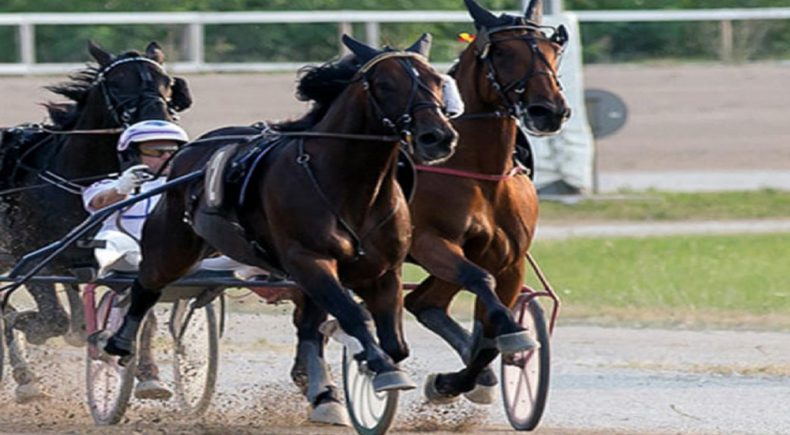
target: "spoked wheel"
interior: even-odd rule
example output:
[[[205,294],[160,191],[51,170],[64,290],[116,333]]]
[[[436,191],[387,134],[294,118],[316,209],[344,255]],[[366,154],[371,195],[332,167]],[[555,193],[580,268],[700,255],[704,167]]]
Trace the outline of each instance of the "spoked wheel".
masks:
[[[134,376],[136,368],[136,357],[125,366],[120,366],[117,358],[108,356],[93,344],[87,344],[86,373],[87,401],[91,415],[97,425],[110,425],[118,423],[124,414],[131,396],[134,383]],[[97,329],[113,333],[120,327],[129,305],[117,306],[118,295],[114,292],[110,291],[103,295],[96,310]]]
[[[397,408],[399,391],[376,392],[373,387],[373,373],[361,368],[359,362],[354,359],[347,347],[344,347],[343,358],[343,376],[346,405],[354,427],[360,435],[377,435],[385,433],[389,428],[394,418]]]
[[[6,329],[5,315],[4,311],[0,310],[0,382],[1,384],[3,379],[4,369],[6,344],[5,327]]]
[[[546,405],[549,383],[550,358],[549,335],[542,308],[535,299],[527,299],[522,295],[513,310],[515,319],[531,334],[533,339],[541,345],[539,349],[502,356],[501,372],[502,394],[506,413],[512,427],[517,430],[529,431],[535,429],[540,421]]]
[[[173,364],[176,396],[182,412],[189,417],[196,417],[204,413],[210,404],[216,385],[219,355],[219,324],[214,301],[202,307],[193,309],[191,300],[179,300],[174,303],[171,319],[170,329],[174,342],[174,353]]]

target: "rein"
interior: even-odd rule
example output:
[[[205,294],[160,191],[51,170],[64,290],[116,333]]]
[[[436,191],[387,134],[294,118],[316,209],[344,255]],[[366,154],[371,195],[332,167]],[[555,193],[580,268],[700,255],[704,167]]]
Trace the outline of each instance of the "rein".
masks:
[[[32,130],[55,135],[60,135],[83,134],[87,135],[94,134],[115,134],[122,133],[125,129],[122,127],[97,129],[62,130],[54,130],[38,124],[28,124],[23,127],[16,126],[12,127],[0,127],[0,132],[4,131],[8,131],[21,128],[22,129]]]
[[[493,181],[497,182],[520,175],[528,174],[528,170],[519,165],[514,166],[511,170],[503,174],[485,174],[442,167],[438,167],[422,165],[415,165],[415,167],[418,171],[434,173],[453,176],[462,178],[466,178],[484,181]]]

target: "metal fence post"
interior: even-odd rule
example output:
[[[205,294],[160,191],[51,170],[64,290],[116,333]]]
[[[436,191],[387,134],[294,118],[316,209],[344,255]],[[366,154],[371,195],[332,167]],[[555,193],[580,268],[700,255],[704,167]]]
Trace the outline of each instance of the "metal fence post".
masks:
[[[733,27],[732,20],[722,20],[720,23],[720,59],[724,62],[733,62]]]
[[[30,71],[35,63],[36,54],[35,53],[35,29],[33,24],[28,22],[24,22],[19,25],[18,32],[19,50],[21,62],[26,70]]]
[[[205,60],[205,41],[204,26],[202,22],[193,22],[188,25],[188,37],[189,41],[188,46],[188,58],[189,62],[193,63],[196,69],[200,70],[204,64]]]
[[[380,24],[377,22],[368,22],[365,24],[366,34],[366,42],[370,45],[374,47],[379,47],[380,39]]]
[[[350,52],[347,47],[343,44],[341,39],[343,34],[347,34],[352,37],[353,31],[352,24],[348,22],[339,22],[338,32],[338,38],[340,51],[340,55],[343,56],[349,54]]]

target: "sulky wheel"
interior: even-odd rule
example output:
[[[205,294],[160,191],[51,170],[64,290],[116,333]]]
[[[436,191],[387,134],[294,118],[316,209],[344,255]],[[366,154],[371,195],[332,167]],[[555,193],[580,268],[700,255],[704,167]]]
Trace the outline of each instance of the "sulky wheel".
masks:
[[[501,384],[503,401],[508,419],[512,427],[517,430],[528,431],[535,429],[540,422],[546,403],[549,385],[550,357],[549,335],[542,308],[538,302],[525,294],[520,297],[513,310],[515,319],[531,334],[533,339],[540,344],[540,348],[524,352],[520,352],[502,356],[501,371]]]
[[[131,396],[134,383],[136,364],[136,358],[132,358],[130,362],[124,366],[118,365],[118,358],[111,357],[98,349],[101,344],[89,343],[87,347],[86,371],[87,402],[92,417],[97,425],[110,425],[118,423],[124,414]],[[118,296],[114,291],[108,291],[102,297],[96,309],[97,330],[104,331],[103,336],[108,337],[120,327],[125,313],[129,305],[117,306]]]
[[[354,359],[347,347],[344,347],[343,360],[343,377],[346,405],[354,427],[360,435],[377,435],[384,434],[389,428],[394,418],[397,408],[399,393],[395,391],[375,392],[373,385],[373,374],[360,365],[358,361]]]
[[[182,412],[188,417],[197,417],[204,413],[209,406],[216,387],[219,353],[219,322],[214,300],[202,307],[194,307],[194,300],[179,300],[174,303],[171,317],[170,328],[174,349],[173,365],[176,396]]]

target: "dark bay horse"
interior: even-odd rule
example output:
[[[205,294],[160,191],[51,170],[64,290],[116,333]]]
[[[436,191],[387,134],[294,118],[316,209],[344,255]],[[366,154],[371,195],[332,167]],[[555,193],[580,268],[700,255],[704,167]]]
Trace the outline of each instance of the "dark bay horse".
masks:
[[[0,192],[15,189],[15,193],[0,195],[0,229],[4,235],[0,240],[0,249],[13,260],[60,237],[85,219],[87,214],[82,205],[80,188],[120,170],[115,144],[124,126],[146,119],[171,120],[174,112],[183,110],[191,106],[191,97],[184,79],[170,77],[163,69],[164,54],[158,44],[151,42],[143,54],[131,50],[116,57],[91,42],[88,50],[97,63],[98,67],[89,67],[71,76],[71,81],[47,89],[72,101],[65,103],[46,104],[53,126],[24,125],[0,132]],[[12,327],[22,331],[30,343],[41,344],[49,338],[65,334],[69,329],[69,318],[59,300],[52,285],[28,284],[27,288],[35,300],[38,310],[8,314],[9,333]],[[73,249],[48,268],[50,273],[65,274],[71,268],[93,264],[93,257],[89,249]],[[67,292],[72,313],[72,331],[75,342],[83,332],[82,305],[77,289],[74,285]],[[20,385],[32,384],[34,377],[26,370],[15,370],[15,378]],[[32,187],[43,184],[47,187]]]
[[[143,317],[159,298],[163,287],[186,273],[202,257],[216,250],[245,263],[276,271],[293,279],[304,291],[303,317],[312,324],[300,329],[300,339],[317,349],[324,345],[317,326],[330,314],[336,317],[343,329],[362,343],[363,351],[356,355],[375,374],[373,386],[378,391],[414,388],[412,383],[396,364],[409,354],[402,332],[401,268],[411,240],[411,222],[406,200],[395,179],[399,150],[404,144],[414,159],[425,164],[444,160],[454,151],[457,135],[443,111],[443,78],[426,62],[429,38],[427,34],[406,51],[379,51],[344,35],[343,42],[354,55],[309,71],[300,81],[299,92],[315,101],[313,110],[300,120],[275,126],[282,133],[266,134],[255,128],[231,127],[209,133],[192,145],[186,144],[173,160],[170,179],[202,169],[225,149],[232,153],[221,204],[210,204],[211,187],[199,182],[167,190],[143,228],[141,269],[132,289],[132,304],[119,331],[108,342],[104,350],[113,355],[128,356],[134,351],[134,339]],[[314,401],[338,401],[333,391],[324,390],[326,372],[311,374],[308,393]],[[238,140],[222,140],[227,135],[250,135],[255,139],[225,148]],[[347,289],[353,290],[365,302],[365,309],[353,300]],[[366,320],[374,321],[378,342],[374,339]]]
[[[557,63],[568,36],[563,26],[549,36],[543,35],[540,0],[531,0],[523,17],[504,14],[497,17],[472,0],[464,0],[477,28],[476,40],[463,51],[458,62],[450,72],[457,82],[466,107],[466,113],[452,122],[460,134],[458,151],[438,168],[420,167],[416,193],[410,208],[415,229],[410,257],[431,275],[405,297],[405,306],[424,325],[442,337],[458,352],[466,366],[460,372],[432,375],[426,381],[425,393],[431,401],[448,402],[480,385],[480,391],[466,396],[477,403],[491,403],[496,377],[488,365],[500,352],[509,353],[525,350],[535,345],[525,340],[502,340],[502,337],[522,337],[510,311],[523,285],[525,273],[525,257],[534,235],[538,216],[538,199],[534,185],[514,159],[520,123],[534,135],[555,134],[571,114],[557,78]],[[450,317],[447,307],[461,288],[471,291],[476,296],[475,323],[471,334]]]
[[[421,323],[441,336],[458,352],[467,367],[458,373],[431,375],[425,388],[430,401],[446,402],[474,389],[467,397],[479,403],[491,403],[497,379],[488,366],[500,351],[515,352],[535,345],[514,321],[509,311],[523,284],[526,253],[534,234],[538,213],[538,200],[534,185],[514,160],[517,141],[526,140],[516,124],[521,124],[536,136],[556,133],[570,114],[557,77],[557,62],[567,39],[566,30],[560,26],[550,38],[542,34],[540,0],[532,0],[522,18],[506,14],[497,17],[472,0],[464,0],[478,32],[476,41],[464,50],[450,74],[455,78],[466,107],[465,114],[452,121],[461,136],[455,154],[445,162],[431,167],[420,166],[415,195],[410,205],[415,234],[408,258],[423,267],[432,275],[405,297],[405,306]],[[321,320],[309,322],[310,312],[296,295],[295,300],[299,343],[291,376],[301,389],[312,383],[311,374],[327,370],[319,357],[321,341],[305,339]],[[478,296],[474,336],[449,316],[448,306],[462,287]]]

